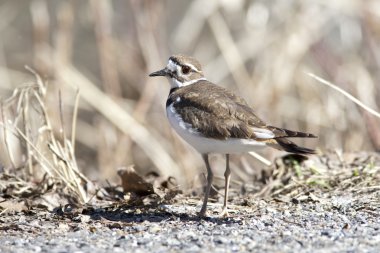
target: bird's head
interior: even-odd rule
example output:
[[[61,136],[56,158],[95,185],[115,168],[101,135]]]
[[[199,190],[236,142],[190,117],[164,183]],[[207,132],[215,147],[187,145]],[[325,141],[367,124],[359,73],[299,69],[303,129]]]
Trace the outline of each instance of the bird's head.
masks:
[[[163,76],[167,77],[171,85],[171,88],[176,88],[188,85],[195,83],[200,80],[205,80],[200,64],[195,58],[183,55],[174,55],[169,58],[167,66],[165,68],[158,71],[154,72],[149,75],[150,77],[159,76]]]

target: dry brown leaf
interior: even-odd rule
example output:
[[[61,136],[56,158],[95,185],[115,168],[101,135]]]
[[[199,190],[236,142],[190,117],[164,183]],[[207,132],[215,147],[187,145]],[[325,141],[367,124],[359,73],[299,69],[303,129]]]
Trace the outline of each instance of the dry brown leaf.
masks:
[[[139,175],[138,175],[133,167],[134,166],[130,166],[126,168],[122,168],[118,170],[118,175],[120,176],[122,181],[122,185],[124,192],[132,192],[138,195],[143,196],[148,195],[154,193],[154,191],[153,184],[149,183],[145,180]]]

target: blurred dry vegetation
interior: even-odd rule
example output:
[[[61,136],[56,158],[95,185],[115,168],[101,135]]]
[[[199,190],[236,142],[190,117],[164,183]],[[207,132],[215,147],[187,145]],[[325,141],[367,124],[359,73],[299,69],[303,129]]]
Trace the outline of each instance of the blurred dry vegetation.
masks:
[[[318,134],[319,139],[297,142],[308,147],[315,147],[321,151],[340,150],[347,152],[380,150],[380,120],[369,114],[337,92],[328,88],[304,73],[310,72],[329,80],[350,93],[375,110],[380,111],[380,0],[298,1],[294,0],[256,1],[233,0],[155,1],[119,0],[65,1],[55,0],[11,1],[1,0],[0,5],[0,95],[2,99],[0,163],[3,169],[28,168],[29,173],[34,173],[36,162],[43,168],[43,173],[56,173],[69,182],[71,177],[87,180],[116,180],[118,167],[135,164],[135,169],[143,174],[153,170],[164,176],[173,176],[184,189],[202,179],[203,164],[198,155],[175,135],[166,120],[164,106],[169,87],[165,79],[149,79],[148,74],[165,66],[168,57],[175,53],[191,54],[201,62],[208,79],[242,95],[264,120],[274,125]],[[234,179],[238,181],[250,180],[256,168],[264,166],[249,156],[235,156],[233,160]],[[270,160],[279,155],[279,151],[267,150],[261,153]],[[213,165],[224,168],[224,161],[214,158]],[[222,175],[224,169],[218,169],[215,173]]]

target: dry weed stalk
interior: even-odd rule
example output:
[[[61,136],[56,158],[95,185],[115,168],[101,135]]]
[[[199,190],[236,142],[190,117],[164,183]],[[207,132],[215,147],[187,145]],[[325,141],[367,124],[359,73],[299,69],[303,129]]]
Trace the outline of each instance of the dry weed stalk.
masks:
[[[67,137],[64,128],[63,123],[62,104],[61,97],[59,99],[60,103],[59,105],[61,122],[59,131],[54,131],[45,101],[47,92],[47,85],[33,69],[26,67],[28,71],[35,75],[36,83],[26,85],[16,89],[11,97],[5,101],[2,113],[4,116],[4,107],[16,106],[14,119],[2,122],[4,134],[8,131],[18,137],[22,145],[26,146],[26,159],[24,167],[29,169],[30,180],[34,180],[33,176],[38,175],[41,169],[56,183],[69,190],[68,194],[73,193],[78,201],[85,204],[89,199],[83,185],[91,182],[79,171],[74,152],[74,141],[76,117],[79,97],[79,93],[77,92],[72,126],[73,128],[71,141]],[[55,136],[54,132],[61,132],[60,140]],[[10,154],[12,150],[7,150]]]
[[[319,82],[337,91],[362,108],[366,111],[378,118],[380,118],[380,113],[371,108],[363,103],[363,102],[356,98],[352,95],[343,89],[332,83],[312,73],[305,73],[309,76],[313,78]]]

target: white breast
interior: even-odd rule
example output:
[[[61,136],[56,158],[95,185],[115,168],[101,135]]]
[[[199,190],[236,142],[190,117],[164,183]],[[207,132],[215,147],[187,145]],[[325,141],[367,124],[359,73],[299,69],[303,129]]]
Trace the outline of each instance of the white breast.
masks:
[[[191,127],[191,125],[183,121],[179,115],[174,110],[173,103],[166,108],[168,118],[171,125],[178,134],[188,143],[196,149],[199,153],[204,154],[214,153],[223,154],[239,153],[243,153],[255,150],[266,146],[266,144],[262,142],[258,142],[254,140],[244,139],[240,139],[232,138],[225,140],[220,140],[209,138],[204,137],[195,129]]]

